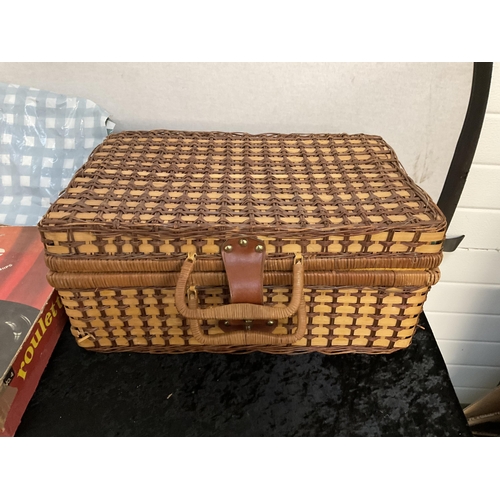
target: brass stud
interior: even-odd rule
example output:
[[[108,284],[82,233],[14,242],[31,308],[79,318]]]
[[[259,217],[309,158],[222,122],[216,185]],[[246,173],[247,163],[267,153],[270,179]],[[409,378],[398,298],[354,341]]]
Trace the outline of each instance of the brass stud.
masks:
[[[229,251],[230,253],[233,249],[232,245],[226,245],[224,248],[225,251],[229,253]]]
[[[267,324],[268,326],[272,326],[274,325],[274,321],[273,320],[269,320],[268,322],[267,320]]]
[[[260,245],[260,244],[255,247],[256,252],[259,252],[260,253],[264,251],[264,249],[263,245]]]
[[[223,325],[225,326],[229,326],[230,324],[231,323],[227,320],[225,320],[224,322],[223,320]]]
[[[243,247],[246,247],[248,245],[248,241],[245,239],[240,239],[239,241],[239,245]]]

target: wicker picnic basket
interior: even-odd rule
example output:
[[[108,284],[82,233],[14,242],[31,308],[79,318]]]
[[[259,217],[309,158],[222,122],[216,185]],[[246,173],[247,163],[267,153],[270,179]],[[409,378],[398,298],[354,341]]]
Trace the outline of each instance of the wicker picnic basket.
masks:
[[[154,353],[214,352],[221,353],[263,352],[290,354],[318,351],[327,354],[352,353],[389,353],[409,346],[430,286],[438,281],[446,223],[443,215],[427,194],[408,177],[393,151],[381,137],[371,135],[202,133],[157,130],[111,134],[91,155],[38,225],[46,251],[49,282],[58,290],[71,322],[71,331],[80,346],[97,351],[138,351]]]

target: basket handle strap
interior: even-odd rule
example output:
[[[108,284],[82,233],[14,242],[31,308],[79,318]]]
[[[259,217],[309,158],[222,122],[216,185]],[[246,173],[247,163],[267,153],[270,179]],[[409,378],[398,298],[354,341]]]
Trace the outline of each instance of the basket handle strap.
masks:
[[[281,308],[248,303],[240,303],[230,304],[203,309],[199,309],[196,304],[192,303],[192,308],[186,304],[186,294],[189,279],[194,267],[197,255],[193,253],[188,255],[182,266],[176,287],[175,294],[175,305],[180,315],[188,319],[205,320],[276,320],[288,318],[296,314],[304,298],[303,290],[304,284],[304,269],[302,256],[298,253],[295,257],[293,268],[293,287],[291,299],[287,307]],[[190,289],[189,294],[196,296],[195,289],[193,285]]]
[[[230,293],[231,303],[249,303],[262,305],[264,301],[263,298],[263,292],[264,266],[266,254],[264,242],[254,237],[234,237],[225,241],[222,246],[222,258],[224,265]]]

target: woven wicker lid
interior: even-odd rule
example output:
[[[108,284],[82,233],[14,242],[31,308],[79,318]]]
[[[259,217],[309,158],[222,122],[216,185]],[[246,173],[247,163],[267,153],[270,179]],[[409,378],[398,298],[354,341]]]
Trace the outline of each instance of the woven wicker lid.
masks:
[[[85,244],[95,242],[95,246],[107,254],[114,252],[98,242],[114,235],[129,235],[132,239],[150,235],[158,242],[152,254],[159,255],[162,240],[181,242],[173,250],[180,253],[183,244],[213,236],[215,242],[236,234],[247,234],[283,242],[278,253],[290,239],[298,242],[325,241],[340,245],[338,253],[440,252],[446,227],[445,218],[427,194],[408,177],[392,148],[380,137],[371,135],[321,134],[264,134],[258,135],[212,132],[184,132],[157,130],[146,132],[125,132],[111,135],[95,150],[39,224],[42,235],[50,253],[59,255],[84,253]],[[92,234],[89,242],[79,235]],[[324,253],[333,251],[323,244]]]

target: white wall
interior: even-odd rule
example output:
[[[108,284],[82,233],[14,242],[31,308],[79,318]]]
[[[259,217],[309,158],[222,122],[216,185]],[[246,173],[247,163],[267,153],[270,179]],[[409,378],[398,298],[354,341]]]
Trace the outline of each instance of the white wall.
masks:
[[[431,291],[424,308],[441,350],[460,401],[465,404],[472,403],[484,395],[500,382],[500,64],[495,63],[491,88],[484,124],[472,167],[457,209],[448,232],[448,236],[465,234],[465,239],[454,253],[446,254],[441,268],[442,279]]]
[[[394,148],[407,171],[436,200],[439,194],[455,148],[468,103],[472,73],[472,63],[0,63],[0,81],[34,87],[91,99],[108,111],[120,130],[155,129],[244,131],[252,133],[267,132],[329,132],[364,133],[380,135]]]

